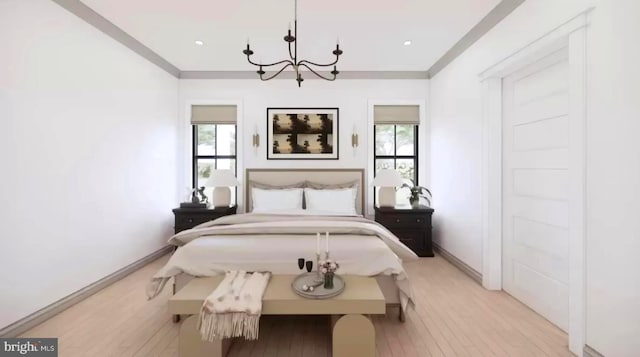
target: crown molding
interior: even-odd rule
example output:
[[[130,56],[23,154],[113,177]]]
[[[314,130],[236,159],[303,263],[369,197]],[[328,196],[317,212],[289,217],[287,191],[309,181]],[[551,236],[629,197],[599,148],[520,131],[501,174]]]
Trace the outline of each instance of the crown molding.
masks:
[[[118,42],[130,49],[176,78],[185,79],[257,79],[255,71],[182,71],[168,61],[79,0],[51,0]],[[365,80],[376,79],[402,80],[419,79],[430,79],[450,63],[507,16],[526,0],[503,0],[496,6],[460,40],[426,71],[341,71],[339,79]],[[285,72],[277,79],[294,79],[293,72]],[[314,79],[310,76],[304,79]]]
[[[341,71],[337,79],[362,80],[383,79],[387,80],[428,79],[427,71]],[[246,79],[255,80],[259,78],[255,71],[181,71],[179,75],[179,79]],[[281,73],[276,79],[295,79],[294,71],[287,71]],[[314,76],[309,76],[304,80],[320,79]],[[330,76],[329,72],[319,72],[324,75]],[[267,72],[266,75],[267,77],[274,72]]]
[[[51,0],[65,9],[75,15],[113,39],[159,67],[174,77],[179,78],[180,70],[175,66],[134,38],[120,28],[86,5],[78,0]]]
[[[503,0],[497,5],[478,23],[466,34],[437,61],[428,70],[428,77],[433,78],[439,72],[452,62],[506,17],[526,0]]]

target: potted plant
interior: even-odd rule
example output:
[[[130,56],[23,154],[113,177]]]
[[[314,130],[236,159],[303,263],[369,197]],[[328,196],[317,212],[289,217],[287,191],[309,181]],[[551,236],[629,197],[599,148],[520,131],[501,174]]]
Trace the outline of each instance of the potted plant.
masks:
[[[430,197],[432,197],[430,190],[425,187],[417,185],[415,185],[412,181],[411,184],[406,183],[401,186],[403,188],[410,188],[410,194],[409,199],[410,203],[413,208],[418,208],[420,200],[421,197],[425,199],[428,205],[432,204],[430,203]],[[424,194],[427,192],[428,196]]]

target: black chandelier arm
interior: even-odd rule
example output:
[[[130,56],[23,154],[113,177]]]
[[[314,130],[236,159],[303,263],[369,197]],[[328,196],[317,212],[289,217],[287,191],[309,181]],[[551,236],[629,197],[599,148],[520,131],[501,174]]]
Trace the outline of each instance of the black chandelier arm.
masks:
[[[306,60],[302,60],[297,64],[301,65],[306,63],[317,67],[328,67],[333,66],[337,64],[339,60],[339,56],[337,54],[335,61],[331,62],[333,63],[325,64],[320,64],[316,63]]]
[[[293,62],[290,60],[284,60],[268,64],[263,64],[254,62],[250,59],[250,55],[247,55],[247,59],[250,64],[257,66],[268,67],[275,66],[277,65],[286,63],[287,64],[293,65]]]
[[[313,73],[320,78],[329,81],[335,81],[337,77],[337,74],[333,74],[333,78],[329,78],[324,76],[307,65],[302,63],[302,60],[298,65],[304,67]]]
[[[274,78],[284,71],[287,68],[294,65],[293,64],[291,61],[288,61],[290,63],[288,63],[284,66],[278,71],[272,75],[266,78],[263,78],[263,74],[260,74],[260,79],[263,81],[267,81]],[[287,61],[283,61],[283,62],[287,62]]]
[[[247,56],[247,61],[253,65],[259,67],[257,73],[262,81],[268,81],[278,76],[288,68],[293,66],[293,72],[299,88],[304,80],[302,76],[302,69],[308,70],[319,78],[328,81],[335,81],[339,72],[336,67],[340,57],[344,53],[341,49],[338,40],[335,48],[332,52],[335,56],[335,60],[329,63],[317,63],[306,60],[298,61],[297,50],[297,44],[298,40],[297,35],[297,0],[294,0],[294,24],[293,29],[289,25],[289,30],[283,40],[287,43],[289,59],[284,60],[272,63],[260,63],[254,62],[251,58],[254,54],[250,47],[248,40],[245,48],[242,52]],[[281,66],[281,68],[266,77],[265,69],[274,66]],[[329,75],[324,75],[323,68],[333,67],[333,70],[330,70]]]

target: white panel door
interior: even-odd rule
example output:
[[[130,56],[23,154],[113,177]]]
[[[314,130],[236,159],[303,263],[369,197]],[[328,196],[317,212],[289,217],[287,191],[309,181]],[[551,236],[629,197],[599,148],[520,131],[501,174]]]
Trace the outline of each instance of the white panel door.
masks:
[[[569,76],[568,55],[565,49],[549,56],[503,79],[503,289],[564,330],[568,330],[569,226],[569,176],[571,169],[569,159]]]

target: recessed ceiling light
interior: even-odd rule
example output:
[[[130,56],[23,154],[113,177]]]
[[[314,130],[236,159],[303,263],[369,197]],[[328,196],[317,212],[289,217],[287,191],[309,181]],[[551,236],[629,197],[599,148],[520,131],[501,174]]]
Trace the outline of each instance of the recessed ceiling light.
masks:
[[[412,41],[411,40],[407,40],[402,43],[406,46],[408,46],[412,44]]]
[[[204,45],[204,42],[200,40],[196,40],[195,43],[195,44],[200,46]]]

